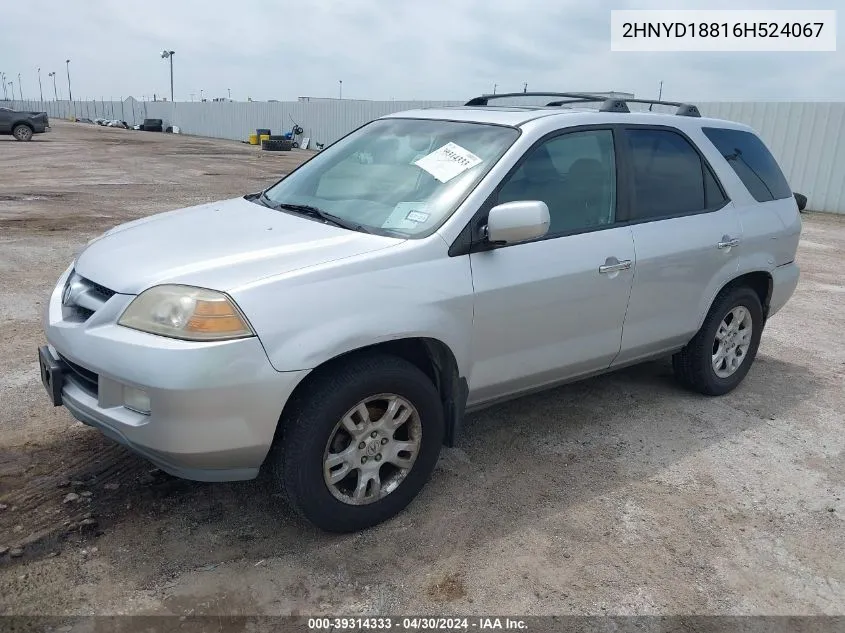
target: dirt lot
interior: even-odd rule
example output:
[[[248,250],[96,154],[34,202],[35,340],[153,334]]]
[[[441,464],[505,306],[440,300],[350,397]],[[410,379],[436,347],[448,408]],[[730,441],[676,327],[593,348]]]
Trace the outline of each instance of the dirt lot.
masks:
[[[445,450],[433,480],[406,513],[376,529],[349,536],[324,535],[292,517],[263,480],[241,484],[201,484],[172,479],[47,403],[35,363],[43,301],[61,272],[84,242],[118,223],[160,211],[245,193],[268,184],[307,153],[266,153],[242,144],[55,122],[54,131],[27,144],[0,138],[0,537],[0,614],[260,614],[317,613],[840,614],[845,613],[845,335],[845,219],[808,213],[799,259],[804,274],[796,296],[768,325],[755,366],[741,388],[724,398],[710,399],[686,393],[673,384],[668,363],[657,362],[513,402],[472,416],[458,448]]]

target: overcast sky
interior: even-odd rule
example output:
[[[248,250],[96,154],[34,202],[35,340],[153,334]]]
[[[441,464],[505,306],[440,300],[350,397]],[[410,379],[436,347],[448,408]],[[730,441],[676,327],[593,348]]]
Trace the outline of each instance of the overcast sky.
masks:
[[[59,94],[67,98],[66,58],[70,58],[71,87],[75,98],[169,95],[168,63],[158,55],[163,48],[174,49],[175,99],[225,96],[230,88],[233,99],[292,100],[301,95],[337,97],[341,79],[344,98],[383,99],[463,99],[493,90],[518,92],[526,81],[530,90],[618,90],[654,98],[661,80],[665,81],[664,99],[713,100],[845,100],[845,55],[841,12],[836,53],[610,53],[610,8],[802,8],[804,1],[744,0],[740,6],[729,0],[638,0],[144,0],[136,3],[113,0],[12,0],[5,2],[0,23],[0,68],[17,87],[19,72],[25,98],[39,98],[36,68],[40,65],[45,99],[54,97],[49,71],[57,71]],[[845,8],[845,0],[827,0],[813,8]]]

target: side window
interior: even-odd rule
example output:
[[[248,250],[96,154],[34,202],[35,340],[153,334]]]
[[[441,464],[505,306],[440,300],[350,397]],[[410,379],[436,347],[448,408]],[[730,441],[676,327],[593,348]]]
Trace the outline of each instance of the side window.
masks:
[[[776,161],[762,141],[754,134],[746,131],[720,128],[702,128],[705,134],[731,166],[753,197],[759,202],[788,198],[792,196],[791,188]]]
[[[551,139],[529,151],[519,168],[501,184],[498,196],[498,203],[526,200],[541,200],[548,205],[551,220],[549,235],[575,232],[613,223],[615,219],[616,197],[615,157],[612,132],[608,130],[589,130],[564,134]]]
[[[700,212],[721,207],[726,199],[714,176],[692,145],[681,135],[670,130],[632,128],[626,131],[630,150],[634,193],[631,220],[640,220]]]

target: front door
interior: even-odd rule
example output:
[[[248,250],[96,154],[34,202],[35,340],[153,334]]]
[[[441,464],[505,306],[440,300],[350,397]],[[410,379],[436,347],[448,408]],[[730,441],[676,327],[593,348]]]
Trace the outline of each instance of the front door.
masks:
[[[612,129],[587,129],[557,134],[536,144],[497,189],[495,203],[523,200],[543,200],[549,207],[551,223],[546,237],[528,242],[470,254],[475,297],[469,405],[477,404],[609,367],[620,349],[624,317],[634,274],[635,256],[631,227],[616,224],[617,199],[616,154]]]

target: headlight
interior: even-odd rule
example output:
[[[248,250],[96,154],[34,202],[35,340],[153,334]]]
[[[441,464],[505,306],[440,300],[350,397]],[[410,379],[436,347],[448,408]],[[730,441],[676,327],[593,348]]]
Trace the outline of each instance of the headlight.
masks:
[[[236,306],[227,295],[216,291],[179,285],[163,285],[148,289],[135,298],[120,317],[118,324],[134,329],[167,337],[197,341],[216,341],[254,336],[254,333]]]

